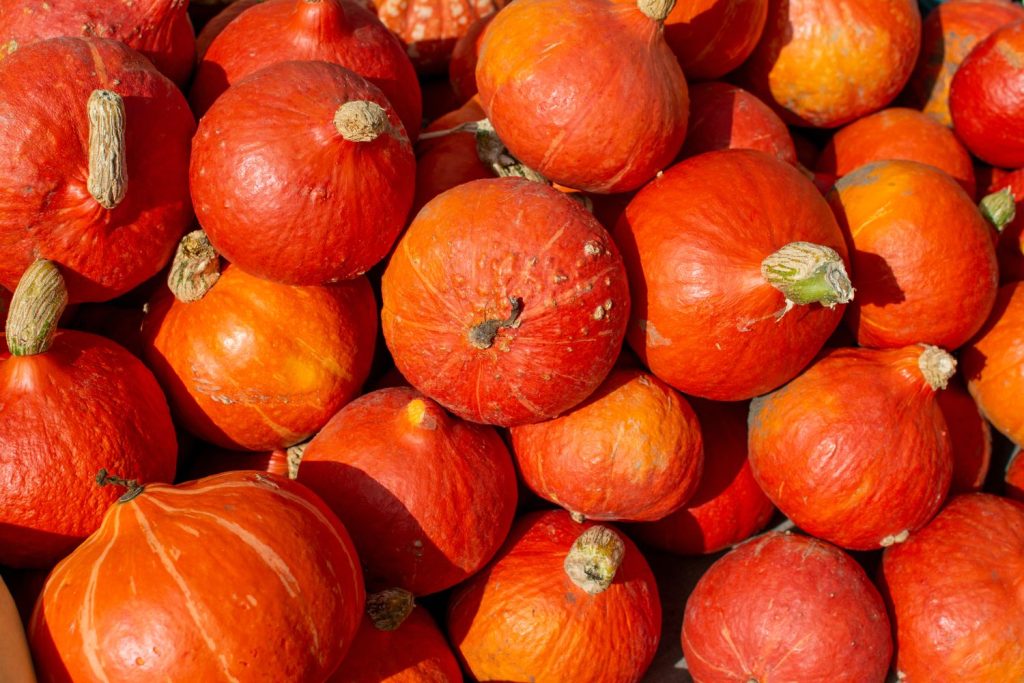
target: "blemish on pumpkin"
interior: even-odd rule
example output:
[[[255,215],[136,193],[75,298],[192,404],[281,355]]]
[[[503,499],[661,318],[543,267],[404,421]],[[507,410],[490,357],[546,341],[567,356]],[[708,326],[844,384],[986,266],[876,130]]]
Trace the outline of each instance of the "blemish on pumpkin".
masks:
[[[637,325],[647,338],[647,345],[651,347],[668,346],[672,344],[671,340],[663,336],[657,331],[656,327],[647,320],[638,320]]]
[[[584,254],[587,256],[595,256],[600,255],[603,251],[600,244],[593,241],[589,241],[584,244]]]
[[[599,306],[593,311],[593,316],[594,320],[602,320],[605,315],[605,310],[603,306]]]
[[[613,301],[610,299],[606,299],[606,300],[603,304],[603,309],[604,307],[605,311],[610,311],[613,306]]]
[[[1014,69],[1019,69],[1024,67],[1024,56],[1010,45],[1004,42],[997,42],[996,47],[997,50]]]
[[[557,274],[552,277],[553,284],[560,284],[568,280],[568,276],[561,274]]]

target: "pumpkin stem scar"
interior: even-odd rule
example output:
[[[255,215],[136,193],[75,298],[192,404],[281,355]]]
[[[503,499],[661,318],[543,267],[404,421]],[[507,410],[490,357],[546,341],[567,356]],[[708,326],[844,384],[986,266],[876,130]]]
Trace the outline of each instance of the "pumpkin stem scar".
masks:
[[[137,480],[129,480],[109,474],[106,469],[100,469],[96,477],[96,481],[100,487],[110,484],[126,487],[128,490],[118,499],[117,503],[124,503],[133,499],[143,492],[145,487],[139,484]]]
[[[520,317],[523,307],[523,300],[518,297],[508,297],[511,307],[510,316],[503,320],[490,319],[473,326],[470,330],[468,336],[470,343],[475,347],[481,349],[487,349],[491,347],[499,329],[518,326]]]

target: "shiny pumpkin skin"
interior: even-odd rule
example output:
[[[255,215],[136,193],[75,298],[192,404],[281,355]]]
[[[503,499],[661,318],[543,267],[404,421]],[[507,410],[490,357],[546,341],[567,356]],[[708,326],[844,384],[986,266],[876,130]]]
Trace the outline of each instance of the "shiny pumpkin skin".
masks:
[[[726,403],[690,399],[700,423],[705,453],[703,473],[696,491],[683,507],[657,521],[627,526],[627,532],[639,542],[678,555],[697,555],[715,553],[748,538],[765,527],[773,515],[774,507],[755,480],[747,456],[747,428],[748,406],[746,402]]]
[[[143,57],[116,41],[89,38],[57,38],[22,47],[0,61],[0,118],[25,124],[4,126],[0,134],[0,219],[0,284],[13,290],[25,269],[37,258],[47,258],[61,265],[71,302],[104,301],[122,295],[157,273],[172,256],[176,244],[191,220],[187,171],[190,141],[196,125],[181,92]],[[109,89],[124,97],[126,162],[128,172],[127,195],[113,210],[104,209],[87,191],[89,129],[86,104],[93,89]]]
[[[1024,123],[1024,28],[1024,22],[1018,21],[995,31],[977,45],[964,60],[954,76],[950,87],[949,106],[954,128],[958,136],[973,154],[987,163],[1005,168],[1019,168],[1024,166],[1024,135],[1020,131]]]
[[[257,451],[271,450],[296,444],[313,435],[344,405],[358,395],[371,367],[376,333],[376,301],[365,277],[332,285],[301,287],[281,284],[251,276],[235,265],[227,266],[214,286],[199,302],[182,303],[165,291],[153,300],[143,325],[144,357],[166,391],[179,424],[196,436],[224,448]]]
[[[36,41],[67,36],[104,38],[123,42],[146,57],[160,72],[179,85],[185,84],[191,74],[195,57],[195,35],[187,14],[188,3],[177,0],[135,0],[131,2],[98,3],[93,0],[62,0],[58,2],[40,2],[36,0],[1,0],[0,5],[0,39],[9,54]],[[51,87],[56,82],[39,80]]]
[[[0,672],[7,683],[34,683],[35,677],[31,657],[26,640],[21,619],[14,600],[4,580],[0,577]]]
[[[408,134],[414,138],[419,132],[422,114],[422,97],[415,71],[398,39],[383,27],[372,12],[349,0],[266,0],[231,21],[212,42],[199,64],[188,97],[197,117],[203,115],[217,98],[231,85],[248,75],[277,62],[300,60],[321,60],[340,65],[362,76],[378,87],[393,105]]]
[[[759,43],[742,70],[742,83],[765,101],[776,106],[785,121],[790,124],[823,128],[837,127],[884,107],[895,98],[909,78],[918,54],[921,37],[921,18],[916,2],[911,0],[769,0],[768,18]]]
[[[564,415],[549,421],[515,427],[510,430],[512,449],[523,478],[535,493],[571,512],[584,515],[587,519],[617,521],[654,521],[672,513],[691,498],[700,482],[704,459],[700,423],[686,399],[653,375],[634,368],[616,368],[588,399]]]
[[[752,402],[749,420],[749,457],[755,478],[773,503],[802,530],[847,549],[874,550],[922,527],[937,512],[949,489],[953,468],[952,447],[947,426],[932,389],[917,366],[923,347],[911,346],[898,349],[831,349],[822,354],[804,373],[784,387]]]
[[[397,586],[420,596],[447,589],[477,572],[497,551],[511,527],[517,500],[516,477],[510,454],[495,429],[451,417],[436,403],[407,387],[377,390],[359,398],[338,412],[305,449],[297,480],[314,490],[343,521],[355,541],[371,592]]]
[[[322,680],[337,669],[352,642],[362,616],[364,593],[359,562],[344,526],[323,503],[304,486],[268,473],[230,472],[179,485],[148,485],[136,498],[111,505],[99,530],[53,570],[33,613],[29,629],[30,644],[42,681],[168,679],[178,681],[244,680],[249,681]]]
[[[670,163],[680,149],[686,133],[688,110],[687,84],[678,63],[661,36],[661,27],[632,4],[607,0],[519,0],[499,13],[488,28],[476,71],[480,100],[499,137],[518,160],[558,184],[588,192],[613,193],[637,189]],[[595,41],[594,35],[615,35],[615,40]]]
[[[643,555],[627,537],[619,533],[625,545],[624,560],[608,590],[592,596],[575,585],[566,574],[562,563],[578,536],[594,523],[576,524],[565,511],[540,511],[521,516],[492,564],[454,591],[448,609],[448,634],[465,669],[477,680],[517,682],[538,681],[589,681],[607,683],[639,681],[653,659],[660,638],[661,608],[655,579]]]
[[[827,198],[852,248],[852,281],[857,293],[846,320],[861,346],[892,348],[925,342],[951,351],[961,346],[976,333],[991,312],[998,283],[998,270],[991,229],[972,200],[951,176],[933,167],[912,161],[881,161],[863,166],[840,179]]]
[[[636,194],[613,231],[628,269],[634,308],[627,337],[630,346],[656,376],[687,394],[718,400],[742,400],[768,392],[792,378],[814,357],[842,319],[844,305],[828,309],[817,304],[795,307],[777,320],[785,305],[785,296],[766,281],[760,271],[762,260],[788,243],[800,240],[831,247],[846,261],[846,246],[835,220],[816,188],[794,167],[755,150],[723,150],[700,155],[677,164]]]
[[[951,130],[918,111],[912,109],[893,107],[868,115],[839,130],[832,138],[817,161],[816,171],[837,179],[864,165],[885,160],[909,160],[931,165],[951,175],[973,200],[977,191],[972,158]]]
[[[688,667],[695,680],[705,683],[721,683],[746,680],[773,683],[800,681],[829,681],[837,683],[882,683],[886,678],[893,650],[889,622],[882,598],[862,568],[841,550],[816,538],[772,532],[747,541],[716,562],[704,574],[687,600],[682,631],[682,644]]]
[[[386,342],[399,370],[411,384],[465,420],[509,426],[552,419],[581,402],[604,380],[618,357],[629,315],[630,299],[623,260],[606,230],[577,202],[543,184],[517,178],[475,180],[442,193],[423,208],[399,242],[383,276],[382,325]],[[523,302],[516,321],[498,329],[492,345],[484,349],[473,345],[469,335],[481,323],[508,320],[513,309],[510,298]]]
[[[897,642],[896,669],[908,683],[938,680],[978,683],[1020,680],[1024,675],[1024,595],[1021,590],[1021,578],[1024,574],[1024,505],[988,494],[970,494],[954,498],[932,522],[905,543],[885,550],[879,579],[893,615]]]
[[[254,275],[283,283],[313,285],[359,276],[386,256],[403,226],[414,194],[415,160],[408,138],[397,115],[381,91],[361,77],[341,66],[320,62],[280,62],[244,77],[220,97],[202,120],[195,138],[190,172],[192,196],[197,216],[219,254]],[[369,100],[386,111],[391,129],[369,142],[352,142],[343,138],[334,124],[335,111],[347,101]]]
[[[953,457],[953,471],[949,495],[980,491],[986,480],[992,456],[992,438],[990,426],[981,413],[977,404],[968,392],[960,377],[954,376],[945,389],[937,393],[937,400],[946,422],[951,440]]]
[[[977,336],[963,349],[960,358],[962,375],[968,381],[968,389],[977,402],[983,413],[993,426],[1017,444],[1024,444],[1024,415],[1020,408],[1020,398],[1024,389],[1024,282],[1015,282],[1001,287],[991,316]]]
[[[473,180],[496,177],[494,171],[479,159],[475,134],[466,132],[459,132],[440,137],[416,142],[416,188],[411,215],[415,216],[426,203],[444,191]],[[425,132],[444,131],[463,124],[485,119],[486,115],[480,105],[478,99],[474,96],[460,108],[437,119],[426,128]]]
[[[125,349],[102,337],[75,331],[57,331],[52,348],[41,354],[14,358],[0,342],[0,481],[5,482],[0,491],[0,564],[15,567],[40,567],[52,565],[97,529],[108,506],[121,494],[95,485],[95,475],[101,467],[143,481],[170,482],[174,478],[177,455],[177,443],[166,399],[151,372]]]
[[[995,192],[1008,187],[1015,196],[1016,218],[1003,228],[997,240],[997,255],[1001,284],[1024,280],[1024,169],[1020,169],[1001,175],[993,182],[988,191]]]
[[[664,23],[665,39],[688,78],[701,79],[719,78],[740,66],[754,50],[764,28],[768,10],[768,0],[687,0],[677,2]]]
[[[449,79],[456,96],[463,102],[467,101],[477,93],[477,89],[475,72],[486,29],[497,13],[492,13],[480,17],[474,21],[456,43],[453,50],[449,67]]]

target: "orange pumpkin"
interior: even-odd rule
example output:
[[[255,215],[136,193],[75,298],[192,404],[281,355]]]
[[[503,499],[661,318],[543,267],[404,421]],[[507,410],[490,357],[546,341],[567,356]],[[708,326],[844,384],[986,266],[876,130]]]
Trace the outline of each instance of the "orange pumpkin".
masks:
[[[997,243],[997,255],[1001,284],[1024,280],[1024,168],[1007,173],[993,173],[994,179],[987,192],[996,192],[1008,188],[1013,193],[1015,218],[1001,228]]]
[[[712,79],[720,77],[740,66],[752,53],[757,44],[765,25],[768,9],[768,0],[683,0],[676,3],[665,21],[665,39],[677,58],[687,77],[697,79]]]
[[[937,394],[938,404],[947,424],[952,447],[953,461],[953,471],[949,495],[980,491],[985,482],[992,456],[992,438],[990,426],[981,414],[977,404],[968,392],[960,377],[954,376],[945,389]]]

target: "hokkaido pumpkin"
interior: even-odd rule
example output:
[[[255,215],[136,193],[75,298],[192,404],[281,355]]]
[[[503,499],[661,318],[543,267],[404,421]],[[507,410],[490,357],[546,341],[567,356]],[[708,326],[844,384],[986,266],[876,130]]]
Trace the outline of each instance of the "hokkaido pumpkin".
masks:
[[[948,428],[952,447],[953,461],[953,471],[949,495],[980,491],[985,482],[991,461],[992,451],[992,438],[990,426],[981,414],[977,404],[968,392],[964,383],[958,376],[953,376],[944,391],[939,392],[936,396]]]
[[[20,616],[10,593],[4,581],[0,577],[0,678],[7,683],[34,683],[36,679]]]
[[[675,55],[687,77],[697,79],[711,79],[718,78],[736,69],[750,56],[757,44],[765,25],[768,9],[768,0],[685,0],[675,3],[665,21],[665,39]]]
[[[475,72],[486,29],[497,13],[491,13],[477,18],[457,41],[453,49],[449,69],[449,79],[454,92],[461,102],[465,102],[477,94],[476,76]]]
[[[196,38],[196,52],[198,61],[201,62],[213,40],[236,18],[243,12],[253,6],[266,1],[264,0],[234,0],[233,2],[227,3],[203,25]],[[196,0],[191,0],[189,8],[196,7]]]
[[[137,359],[115,343],[88,333],[55,329],[68,295],[59,270],[52,262],[40,260],[27,270],[15,294],[7,320],[5,342],[0,348],[0,483],[0,566],[37,567],[52,565],[98,528],[105,510],[119,494],[93,485],[95,471],[104,466],[115,467],[134,478],[167,482],[174,478],[178,446],[166,400],[151,372]]]
[[[52,571],[34,611],[29,630],[30,642],[41,679],[62,681],[83,679],[204,681],[225,680],[280,681],[323,680],[339,667],[357,631],[365,601],[359,562],[343,524],[305,487],[276,475],[254,472],[226,473],[175,486],[112,479],[102,470],[97,480],[125,484],[129,490],[108,509],[101,527]]]
[[[12,290],[23,272],[37,257],[53,260],[62,267],[71,302],[112,300],[144,282],[167,263],[191,219],[187,172],[190,141],[196,125],[180,91],[139,54],[117,42],[92,38],[57,38],[23,47],[0,61],[0,119],[23,123],[0,128],[0,271],[0,284]]]
[[[380,90],[360,76],[340,66],[323,62],[280,62],[253,73],[231,86],[202,119],[192,147],[191,188],[197,217],[219,253],[254,276],[289,284],[317,285],[358,276],[385,257],[403,226],[414,194],[415,161],[409,139],[393,108]]]

